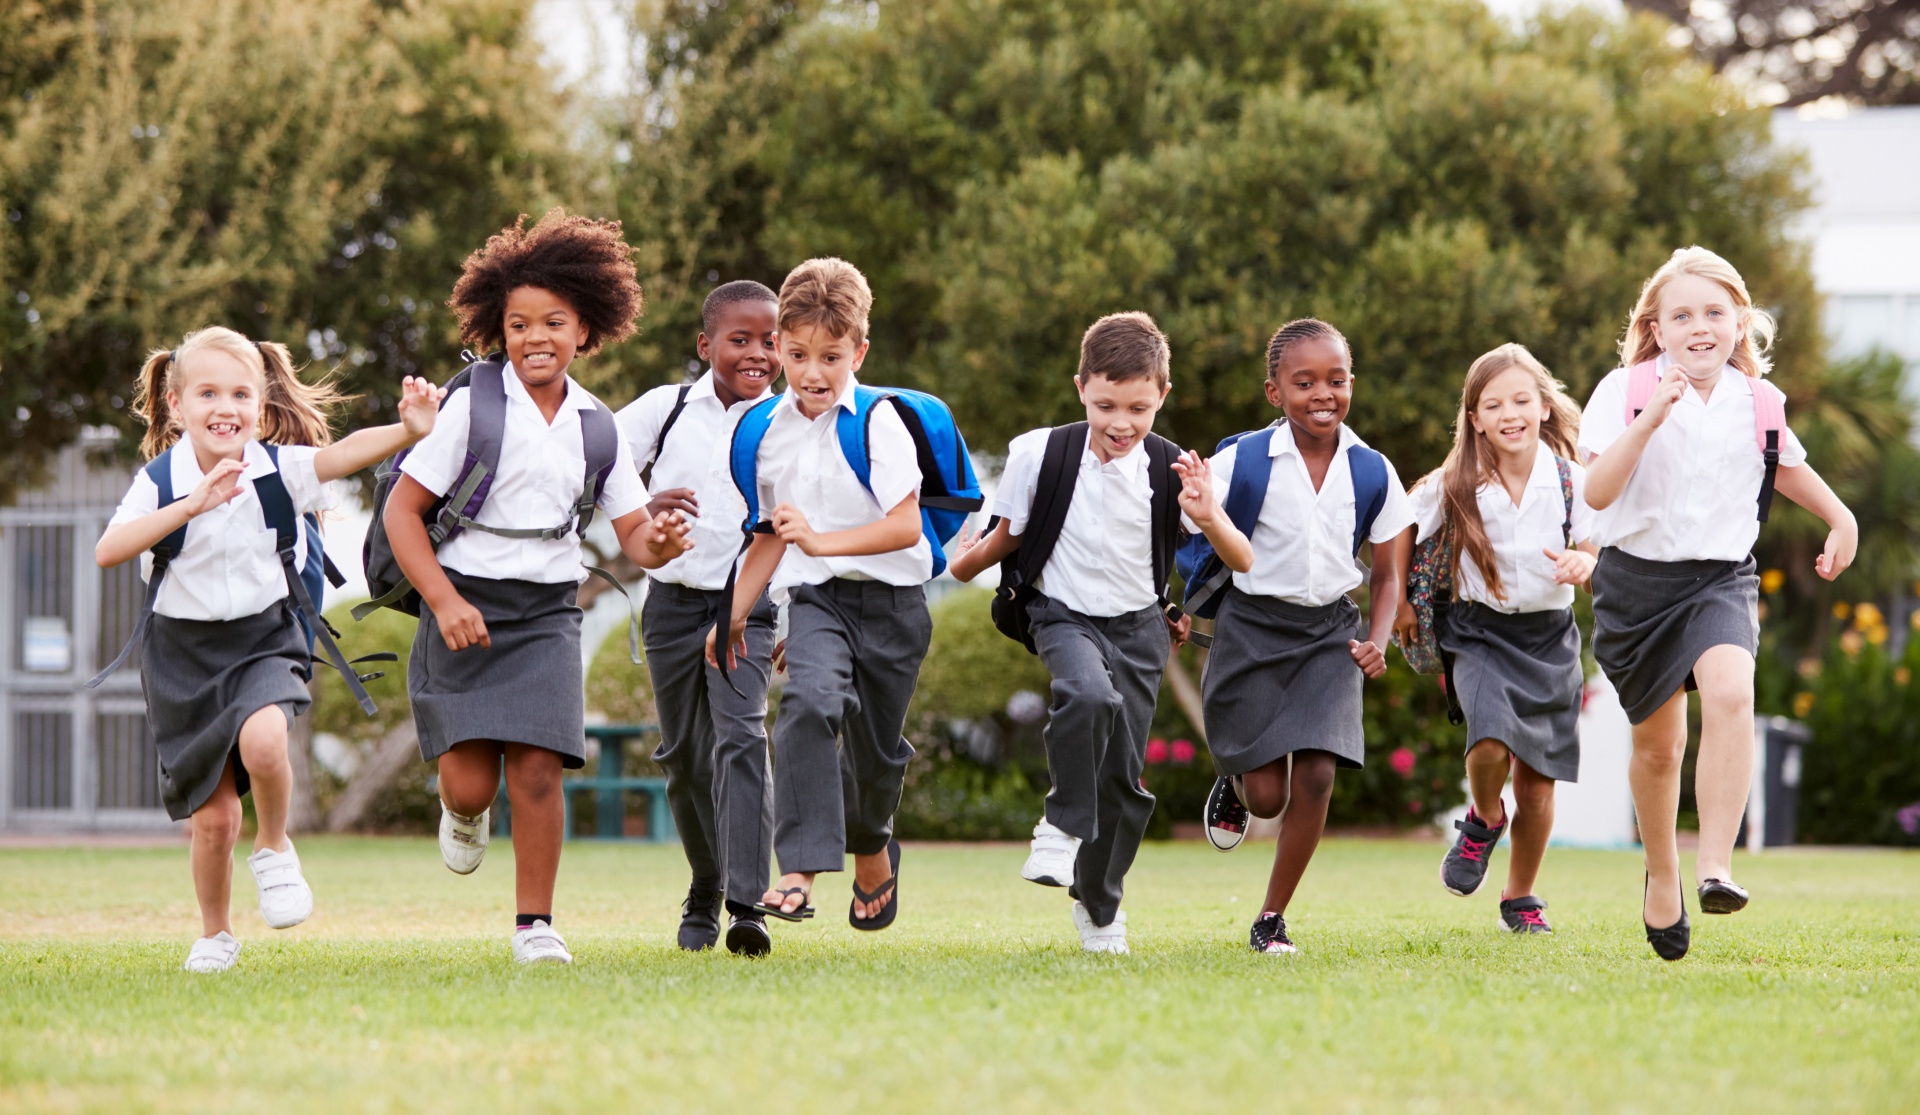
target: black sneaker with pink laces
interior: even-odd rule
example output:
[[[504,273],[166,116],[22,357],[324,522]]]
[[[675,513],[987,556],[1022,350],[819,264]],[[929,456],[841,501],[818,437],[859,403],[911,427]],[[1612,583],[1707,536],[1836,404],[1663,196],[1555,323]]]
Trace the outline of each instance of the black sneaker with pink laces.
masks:
[[[1551,934],[1553,930],[1543,914],[1548,905],[1536,897],[1529,895],[1517,898],[1501,900],[1499,907],[1501,924],[1507,931],[1518,934]]]
[[[1270,955],[1282,955],[1295,953],[1296,949],[1287,932],[1283,917],[1277,912],[1263,912],[1253,925],[1250,934],[1250,945],[1254,952]]]
[[[1506,827],[1506,818],[1497,826],[1487,826],[1470,806],[1466,818],[1454,823],[1461,834],[1442,860],[1441,879],[1447,890],[1458,896],[1469,896],[1476,892],[1484,881],[1488,870],[1490,854]]]

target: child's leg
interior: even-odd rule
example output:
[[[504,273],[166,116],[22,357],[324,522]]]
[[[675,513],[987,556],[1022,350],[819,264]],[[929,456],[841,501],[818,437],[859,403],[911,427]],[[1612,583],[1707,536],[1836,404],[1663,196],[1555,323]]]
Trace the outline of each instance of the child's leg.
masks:
[[[439,795],[444,807],[462,816],[477,817],[491,807],[501,785],[503,744],[485,740],[470,740],[455,744],[437,760]],[[514,803],[517,815],[519,804],[516,798]]]
[[[843,616],[825,597],[826,588],[812,586],[796,592],[789,610],[790,624],[786,658],[788,673],[774,726],[774,777],[776,804],[775,853],[782,875],[761,901],[793,911],[802,905],[801,895],[781,896],[776,891],[800,887],[810,892],[816,872],[843,870],[847,838],[839,736],[853,698],[853,653]]]
[[[770,601],[763,601],[750,616],[746,630],[748,656],[732,670],[738,694],[710,667],[705,691],[714,735],[711,782],[712,822],[725,898],[748,906],[760,901],[766,888],[772,844],[773,806],[766,728],[767,700],[772,649],[775,640],[774,617]]]
[[[1155,804],[1154,796],[1140,785],[1146,746],[1162,677],[1171,650],[1166,625],[1156,610],[1142,623],[1128,625],[1125,619],[1108,624],[1107,640],[1110,648],[1103,673],[1109,672],[1117,706],[1098,772],[1098,837],[1081,845],[1075,867],[1074,896],[1083,903],[1094,926],[1111,925],[1120,906],[1125,876],[1134,860]]]
[[[203,922],[203,936],[209,937],[231,930],[230,903],[234,848],[241,830],[243,816],[241,803],[235,788],[233,759],[229,759],[214,792],[191,817],[192,840],[190,858],[194,886]]]
[[[1293,753],[1290,795],[1276,850],[1276,855],[1262,911],[1284,914],[1324,831],[1336,769],[1336,759],[1332,752],[1305,750]],[[1270,796],[1263,800],[1263,804],[1278,805]],[[1262,788],[1269,796],[1271,788]]]
[[[286,830],[292,787],[292,772],[288,752],[289,725],[284,711],[275,704],[257,710],[243,723],[238,736],[239,753],[250,779],[257,824],[254,850],[286,851],[290,846]]]
[[[1465,764],[1469,783],[1471,804],[1476,815],[1482,823],[1490,827],[1499,827],[1507,822],[1502,795],[1512,763],[1511,753],[1502,741],[1484,738],[1468,751]]]
[[[1655,714],[1632,728],[1633,752],[1628,770],[1648,879],[1643,911],[1644,923],[1658,928],[1673,925],[1683,913],[1676,832],[1681,773],[1686,741],[1686,692],[1680,689]]]
[[[1122,716],[1122,697],[1109,670],[1106,653],[1091,627],[1070,617],[1037,624],[1032,632],[1037,652],[1051,676],[1051,698],[1043,739],[1051,786],[1043,802],[1047,822],[1084,842],[1096,839],[1109,824],[1103,824],[1104,762]],[[1066,613],[1065,606],[1048,602],[1047,613]]]
[[[920,588],[907,589],[869,583],[863,591],[858,656],[854,659],[852,680],[856,699],[844,722],[843,768],[847,791],[844,798],[846,850],[855,856],[855,882],[867,893],[880,892],[870,904],[855,900],[855,913],[863,919],[877,915],[888,903],[892,890],[882,890],[894,872],[887,851],[912,749],[902,733],[921,664],[930,645],[932,623]]]
[[[1723,645],[1710,648],[1697,662],[1694,673],[1701,697],[1702,732],[1695,779],[1700,831],[1696,878],[1733,881],[1731,859],[1749,794],[1754,757],[1754,659],[1743,647]]]
[[[705,634],[711,623],[702,597],[677,585],[657,583],[650,587],[644,604],[642,632],[662,743],[652,756],[666,774],[668,803],[696,886],[714,890],[721,887],[721,869],[714,828],[713,805],[713,764],[714,724],[708,708],[707,668],[703,659]]]
[[[531,745],[511,743],[505,744],[505,777],[512,808],[512,835],[516,864],[516,911],[551,916],[554,890],[564,834],[565,813],[562,789],[563,759],[558,753]]]
[[[1509,878],[1501,899],[1517,898],[1533,894],[1553,824],[1556,781],[1537,772],[1516,758],[1512,762],[1515,808],[1510,831]]]
[[[1291,755],[1265,765],[1240,777],[1238,790],[1244,804],[1253,816],[1268,820],[1280,817],[1287,807],[1290,793]]]

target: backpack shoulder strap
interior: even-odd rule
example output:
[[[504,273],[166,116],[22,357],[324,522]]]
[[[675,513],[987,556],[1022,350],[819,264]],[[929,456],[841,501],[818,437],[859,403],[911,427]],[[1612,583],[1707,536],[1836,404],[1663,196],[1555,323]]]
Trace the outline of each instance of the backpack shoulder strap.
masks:
[[[693,385],[689,383],[680,386],[675,401],[655,438],[649,455],[641,465],[640,473],[643,483],[650,486],[653,469],[663,449],[666,438],[686,407],[688,398]]]
[[[1089,434],[1088,424],[1083,421],[1056,427],[1050,432],[1043,452],[1037,477],[1033,504],[1029,511],[1027,526],[1011,559],[1023,585],[1033,584],[1043,572],[1055,548],[1069,511],[1082,457],[1085,451]]]
[[[1367,446],[1356,444],[1349,448],[1348,459],[1355,496],[1355,527],[1353,551],[1357,558],[1362,545],[1369,537],[1373,526],[1384,506],[1387,492],[1387,472],[1386,461],[1383,455]]]
[[[616,420],[611,410],[600,399],[588,393],[594,407],[580,411],[581,432],[585,461],[582,493],[575,507],[573,531],[583,537],[594,516],[598,502],[618,457],[619,432]]]
[[[871,493],[871,464],[868,431],[872,413],[882,399],[896,401],[895,411],[903,415],[903,422],[907,421],[905,415],[907,408],[900,406],[891,394],[875,388],[861,385],[855,388],[855,407],[852,411],[836,408],[836,434],[844,457],[862,486]],[[924,446],[925,438],[915,438],[916,446]]]
[[[1271,448],[1274,428],[1270,426],[1260,430],[1224,439],[1216,449],[1216,456],[1230,446],[1236,446],[1236,457],[1222,509],[1237,529],[1250,538],[1262,509],[1270,482],[1272,465]]]
[[[1166,589],[1173,567],[1174,552],[1181,532],[1178,499],[1181,482],[1171,467],[1181,454],[1179,446],[1162,436],[1149,433],[1144,447],[1148,455],[1149,477],[1152,492],[1151,507],[1152,538],[1151,545],[1154,589],[1164,612],[1177,621],[1181,613],[1178,606],[1169,601]]]
[[[1554,460],[1564,504],[1563,530],[1564,544],[1571,547],[1571,520],[1574,504],[1574,494],[1570,462],[1556,454]]]
[[[1786,426],[1784,394],[1777,386],[1757,377],[1750,377],[1750,383],[1754,405],[1756,442],[1762,454],[1765,469],[1758,500],[1757,520],[1764,522],[1768,520]]]
[[[477,514],[497,471],[504,435],[506,401],[503,362],[494,356],[466,367],[469,414],[465,464],[429,529],[430,540],[436,549],[467,521]]]
[[[743,534],[755,532],[771,533],[771,524],[760,524],[757,482],[757,459],[759,450],[781,399],[786,396],[782,392],[755,405],[742,415],[732,434],[729,453],[729,470],[736,487],[746,503],[747,513],[742,525]]]
[[[1630,425],[1649,404],[1657,388],[1660,379],[1657,360],[1648,360],[1632,366],[1628,372],[1626,395],[1625,422]]]

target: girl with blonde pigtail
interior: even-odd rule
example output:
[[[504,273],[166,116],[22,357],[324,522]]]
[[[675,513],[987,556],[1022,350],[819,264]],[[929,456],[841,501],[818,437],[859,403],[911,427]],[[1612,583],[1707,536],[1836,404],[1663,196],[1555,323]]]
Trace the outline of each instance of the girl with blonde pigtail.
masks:
[[[232,855],[242,822],[241,795],[253,792],[257,829],[250,864],[263,917],[273,929],[294,926],[311,914],[313,898],[286,830],[292,778],[286,747],[290,723],[307,706],[312,657],[301,610],[311,605],[297,575],[309,560],[305,516],[331,506],[328,483],[373,464],[422,438],[433,426],[442,392],[423,379],[405,378],[399,405],[401,423],[358,431],[334,443],[329,419],[343,399],[329,383],[302,383],[286,347],[215,326],[188,334],[176,348],[151,354],[139,374],[134,410],[147,427],[140,449],[147,459],[96,546],[96,562],[108,568],[139,557],[149,588],[133,637],[118,659],[89,684],[98,685],[139,646],[142,689],[159,758],[161,798],[174,820],[190,820],[192,873],[204,929],[185,961],[189,972],[220,972],[232,967],[240,947],[230,930]],[[282,531],[294,541],[284,559]]]

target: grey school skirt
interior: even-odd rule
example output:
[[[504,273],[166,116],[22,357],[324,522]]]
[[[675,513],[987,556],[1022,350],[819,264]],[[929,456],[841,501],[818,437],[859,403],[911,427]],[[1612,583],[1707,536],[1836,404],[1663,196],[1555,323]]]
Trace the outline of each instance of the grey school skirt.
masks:
[[[229,756],[234,757],[236,790],[244,796],[250,789],[249,775],[237,756],[238,733],[246,720],[263,707],[279,706],[291,722],[310,706],[311,657],[291,602],[284,598],[256,615],[228,621],[185,620],[153,614],[142,636],[141,683],[158,756],[160,794],[171,819],[185,820],[205,804],[216,788]]]
[[[548,584],[474,577],[447,570],[448,577],[463,598],[482,613],[491,645],[449,651],[430,609],[424,608],[409,660],[408,687],[423,760],[432,762],[459,742],[482,740],[528,744],[559,753],[567,769],[584,766],[584,680],[581,659],[581,611],[576,605],[576,583]]]
[[[1577,781],[1579,761],[1578,722],[1584,680],[1579,635],[1571,609],[1509,614],[1469,601],[1450,605],[1440,645],[1454,656],[1453,681],[1466,718],[1468,749],[1484,739],[1498,740],[1533,771],[1557,781]]]
[[[1346,596],[1323,607],[1309,607],[1229,588],[1221,603],[1202,685],[1203,713],[1216,770],[1223,775],[1242,775],[1300,750],[1325,750],[1335,755],[1341,767],[1359,768],[1364,760],[1362,687],[1364,676],[1351,657],[1348,642],[1361,636],[1359,608]]]
[[[1710,560],[1660,562],[1639,558],[1615,548],[1602,549],[1592,580],[1595,626],[1593,643],[1596,660],[1616,689],[1632,724],[1647,720],[1679,690],[1695,688],[1692,669],[1706,651],[1718,645],[1734,645],[1758,654],[1758,579],[1752,557],[1739,562]]]

